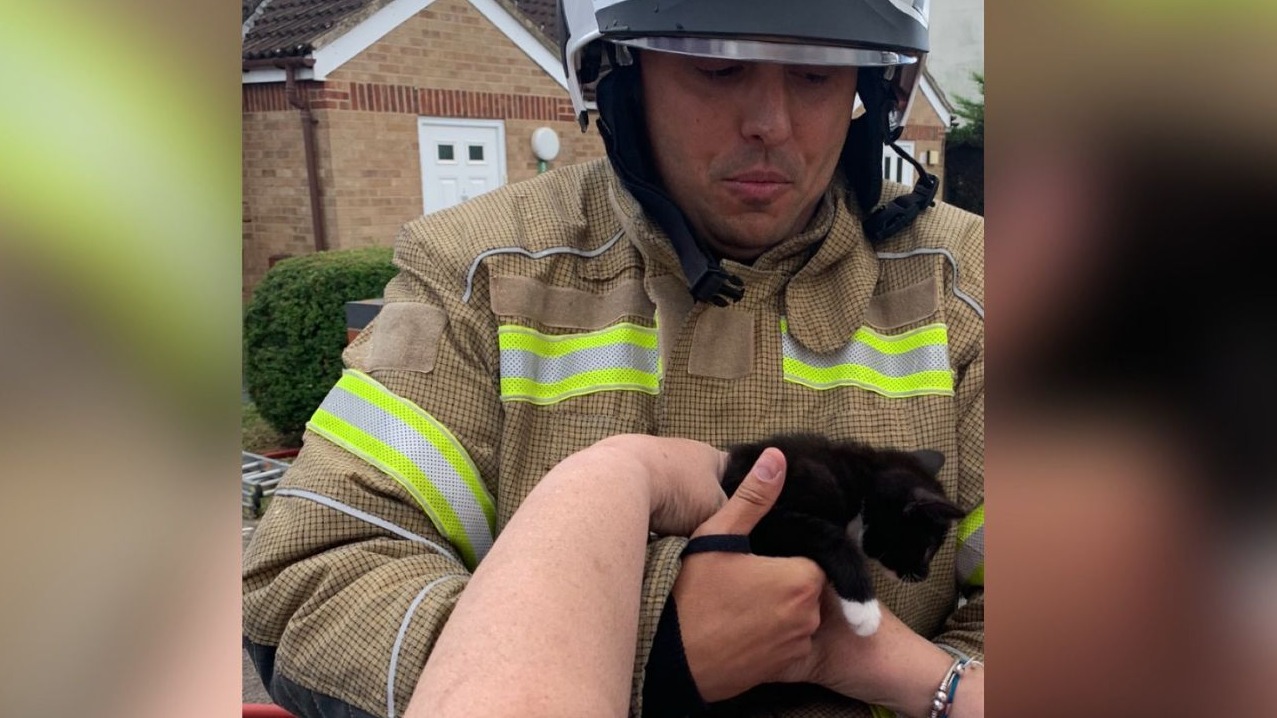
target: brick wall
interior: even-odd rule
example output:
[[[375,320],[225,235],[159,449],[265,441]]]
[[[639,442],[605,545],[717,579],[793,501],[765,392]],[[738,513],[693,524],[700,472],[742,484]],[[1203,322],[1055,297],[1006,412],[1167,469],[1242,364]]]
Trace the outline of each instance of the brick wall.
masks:
[[[345,151],[333,156],[338,181],[345,185],[367,173],[381,182],[381,188],[349,187],[338,197],[337,212],[348,232],[342,235],[343,245],[386,242],[386,230],[420,214],[422,206],[417,118],[442,117],[504,120],[505,126],[507,183],[513,183],[536,176],[538,163],[529,143],[533,130],[545,125],[559,133],[561,148],[553,167],[605,156],[602,140],[594,129],[583,135],[575,121],[567,93],[503,33],[464,0],[438,0],[330,75],[329,94],[320,105],[332,109],[333,146],[362,147],[361,152]],[[384,136],[358,138],[361,121],[375,125]]]
[[[391,244],[401,225],[421,214],[421,184],[417,144],[416,116],[404,113],[388,113],[328,110],[317,112],[320,124],[325,130],[320,141],[321,154],[327,159],[331,177],[325,177],[325,205],[333,219],[330,246],[335,249]]]
[[[915,148],[913,155],[930,173],[936,175],[940,180],[940,186],[937,192],[937,197],[943,197],[944,177],[944,139],[947,128],[923,93],[918,89],[901,140],[913,140]],[[938,159],[934,164],[927,164],[927,151],[932,151]],[[895,153],[889,148],[884,151],[890,154]]]
[[[530,144],[531,133],[541,125],[559,133],[561,150],[551,168],[605,156],[602,141],[594,127],[584,134],[573,120],[570,102],[565,91],[498,29],[464,0],[438,0],[318,83],[305,83],[315,115],[321,192],[329,247],[334,249],[391,244],[400,225],[422,214],[422,188],[417,123],[419,117],[453,117],[503,120],[505,124],[507,182],[512,183],[536,176],[539,166]],[[244,290],[246,299],[265,272],[271,255],[313,251],[300,121],[296,110],[288,108],[281,84],[244,88],[245,176]],[[265,146],[273,142],[288,150]]]
[[[454,90],[468,90],[566,98],[566,92],[498,29],[465,0],[437,0],[424,10],[394,29],[372,46],[329,76],[336,81],[427,87]]]
[[[547,164],[550,169],[574,164],[606,156],[602,140],[594,124],[594,115],[591,115],[591,124],[584,134],[575,121],[561,121],[549,122],[514,119],[506,122],[507,153],[507,170],[510,183],[533,177],[538,173],[538,161],[531,148],[531,137],[534,130],[542,126],[551,127],[558,135],[560,146],[558,156]]]
[[[313,251],[314,245],[301,123],[298,110],[275,111],[244,112],[243,117],[242,142],[243,243],[242,260],[244,296],[245,301],[265,273],[271,256],[281,254],[301,254]],[[278,94],[283,97],[281,84]],[[260,88],[262,95],[270,94]]]

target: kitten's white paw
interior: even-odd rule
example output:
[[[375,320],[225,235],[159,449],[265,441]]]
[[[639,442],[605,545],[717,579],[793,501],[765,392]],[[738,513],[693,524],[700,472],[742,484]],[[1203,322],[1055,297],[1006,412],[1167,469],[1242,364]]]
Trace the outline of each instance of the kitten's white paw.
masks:
[[[856,634],[860,636],[869,636],[876,632],[880,624],[881,618],[881,611],[877,600],[873,599],[864,603],[852,602],[845,599],[841,601],[844,615]]]

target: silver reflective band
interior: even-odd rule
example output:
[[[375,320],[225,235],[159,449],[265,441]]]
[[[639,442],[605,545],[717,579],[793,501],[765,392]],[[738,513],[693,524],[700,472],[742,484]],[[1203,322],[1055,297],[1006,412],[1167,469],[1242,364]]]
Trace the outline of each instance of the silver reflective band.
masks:
[[[609,240],[599,247],[594,249],[583,249],[565,246],[548,248],[540,251],[532,252],[521,247],[505,247],[488,250],[481,253],[473,260],[468,270],[465,282],[465,287],[461,299],[462,303],[468,303],[472,295],[474,278],[477,271],[482,261],[491,256],[502,254],[517,254],[533,259],[538,259],[559,254],[569,254],[589,259],[597,257],[613,247],[623,235],[623,230],[618,230]]]
[[[853,342],[834,352],[827,354],[817,354],[799,343],[785,332],[782,336],[782,345],[784,356],[794,358],[808,366],[820,369],[830,369],[845,365],[856,365],[868,367],[887,377],[900,378],[927,371],[949,371],[948,347],[944,344],[921,346],[906,352],[897,354],[885,353],[867,344]]]
[[[647,349],[626,343],[617,343],[582,349],[558,357],[543,357],[533,352],[515,349],[501,349],[500,355],[501,378],[525,378],[544,384],[551,384],[566,381],[585,372],[615,368],[633,369],[656,375],[659,369],[659,354],[657,349]]]
[[[437,513],[442,509],[449,509],[455,516],[471,545],[477,561],[484,557],[494,541],[493,530],[483,509],[465,481],[439,449],[403,420],[388,411],[338,386],[331,391],[321,405],[321,409],[381,442],[407,459],[429,481],[429,485],[444,498],[446,506],[433,506]],[[436,527],[452,541],[456,538],[449,529],[448,521]],[[426,487],[416,486],[418,490]]]
[[[462,562],[453,551],[410,531],[379,517],[367,513],[331,498],[311,491],[298,489],[281,489],[275,492],[275,496],[300,498],[309,500],[383,529],[408,540],[423,544],[431,548],[438,553],[460,563]]]
[[[918,58],[896,52],[872,49],[745,40],[695,37],[656,37],[616,39],[616,43],[643,49],[707,58],[805,65],[874,67],[914,64]]]
[[[942,255],[947,259],[953,270],[953,294],[971,307],[982,320],[985,316],[983,306],[969,295],[959,289],[959,267],[957,261],[951,252],[942,248],[919,248],[906,252],[880,252],[875,255],[880,259],[901,259],[921,255]]]
[[[411,620],[420,604],[434,587],[448,580],[465,577],[457,575],[448,575],[433,580],[418,593],[410,604],[402,620],[393,645],[387,675],[387,718],[397,718],[394,690],[396,686],[398,662],[404,640]]]

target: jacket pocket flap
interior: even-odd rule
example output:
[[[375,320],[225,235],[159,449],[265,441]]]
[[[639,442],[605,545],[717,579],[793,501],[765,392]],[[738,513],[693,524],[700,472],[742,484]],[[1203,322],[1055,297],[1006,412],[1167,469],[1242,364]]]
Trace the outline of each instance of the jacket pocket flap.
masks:
[[[438,307],[414,302],[392,302],[385,305],[378,314],[367,357],[367,366],[369,371],[384,369],[403,370],[429,373],[434,367],[443,331],[447,322],[446,314]]]
[[[920,282],[872,297],[866,310],[865,321],[868,325],[880,329],[895,329],[929,317],[938,310],[938,288],[934,276]]]
[[[546,326],[569,329],[590,330],[602,329],[626,317],[638,317],[650,319],[654,316],[655,307],[647,295],[640,281],[636,279],[623,281],[601,295],[577,289],[550,286],[531,278],[514,276],[493,276],[490,286],[490,304],[493,312],[499,315],[519,317]]]

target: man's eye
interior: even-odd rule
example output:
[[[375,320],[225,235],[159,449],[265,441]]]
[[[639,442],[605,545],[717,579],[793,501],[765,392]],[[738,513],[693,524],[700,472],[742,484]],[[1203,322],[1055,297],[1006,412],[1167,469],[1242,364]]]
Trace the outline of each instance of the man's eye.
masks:
[[[790,66],[790,72],[791,76],[806,83],[813,84],[822,84],[830,80],[834,77],[835,73],[828,68],[818,66],[802,65]]]
[[[805,81],[812,84],[820,84],[824,83],[830,79],[830,75],[826,74],[806,72],[807,73],[800,73],[800,77]]]
[[[731,65],[723,67],[702,67],[698,69],[703,75],[709,78],[714,79],[728,78],[739,74],[744,68],[740,65]]]

